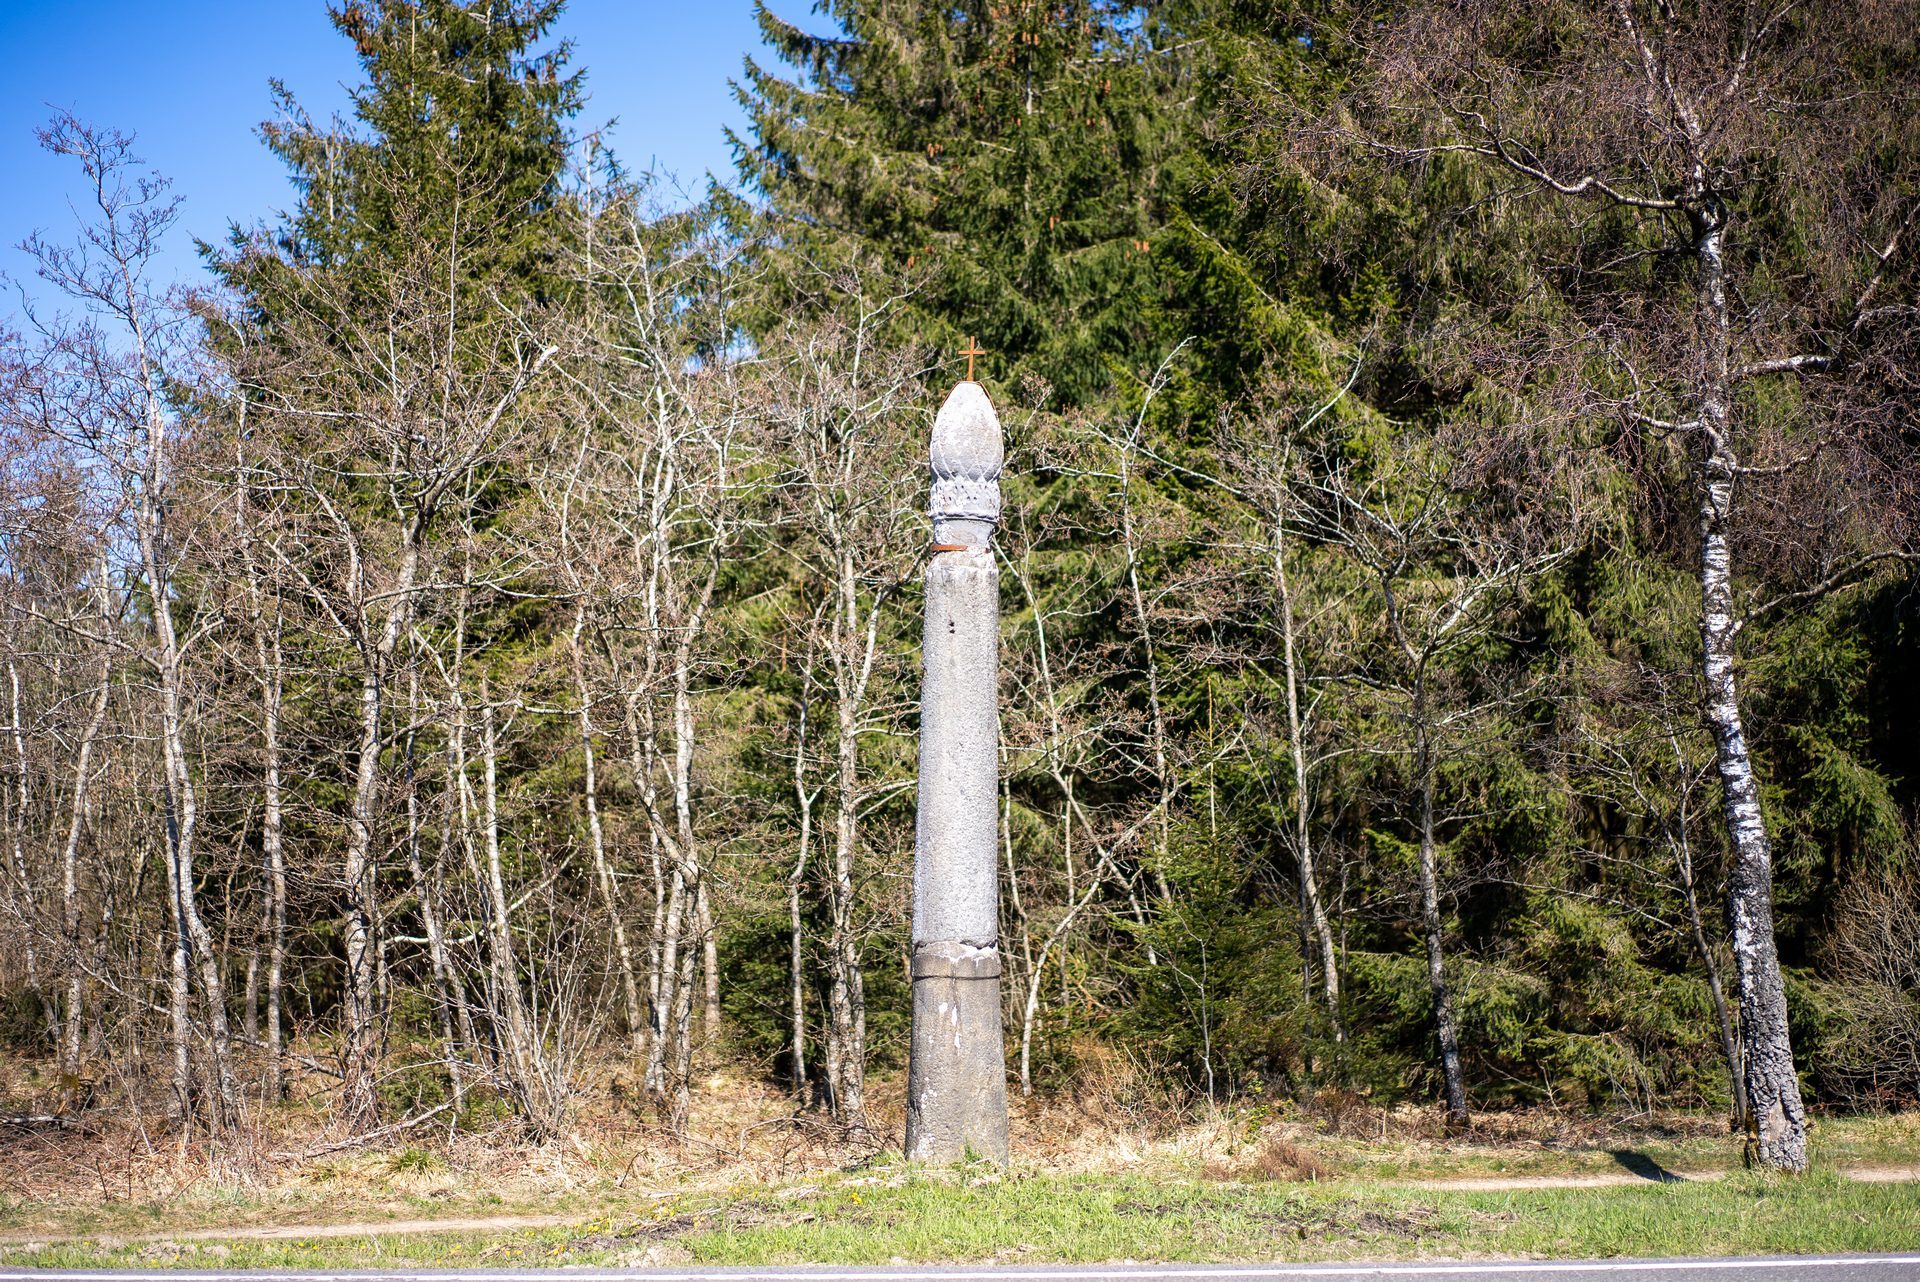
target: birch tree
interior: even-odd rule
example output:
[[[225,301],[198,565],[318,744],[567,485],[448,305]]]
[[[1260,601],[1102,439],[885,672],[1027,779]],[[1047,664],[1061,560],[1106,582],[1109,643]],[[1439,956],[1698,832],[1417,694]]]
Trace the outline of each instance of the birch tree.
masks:
[[[1735,5],[1682,9],[1630,0],[1552,6],[1560,38],[1542,40],[1548,14],[1483,4],[1418,8],[1376,29],[1352,33],[1366,67],[1347,103],[1360,130],[1311,128],[1391,164],[1477,167],[1515,218],[1524,217],[1577,268],[1541,272],[1565,307],[1566,335],[1520,339],[1548,367],[1578,362],[1595,414],[1610,417],[1683,472],[1691,506],[1704,722],[1711,735],[1732,864],[1727,905],[1735,962],[1752,1163],[1796,1172],[1807,1167],[1805,1111],[1794,1065],[1774,924],[1772,846],[1741,693],[1741,643],[1751,621],[1860,581],[1909,549],[1886,519],[1897,495],[1885,453],[1905,377],[1892,372],[1911,357],[1915,156],[1904,97],[1870,75],[1878,60],[1910,56],[1912,32],[1851,5]],[[1505,367],[1516,385],[1544,367],[1513,359]],[[1806,236],[1784,238],[1783,205]]]
[[[279,568],[299,583],[304,598],[344,650],[357,671],[344,840],[338,880],[344,905],[346,1000],[343,1022],[344,1118],[359,1126],[373,1121],[379,1014],[376,1004],[379,856],[384,806],[382,756],[397,739],[389,711],[403,682],[422,594],[437,586],[436,535],[451,504],[472,497],[472,479],[511,453],[526,423],[522,400],[558,349],[514,313],[503,324],[443,288],[468,243],[463,238],[435,239],[424,233],[382,272],[360,271],[355,281],[320,271],[300,271],[289,281],[269,258],[237,260],[236,275],[257,272],[255,287],[275,290],[295,319],[275,329],[274,345],[252,344],[237,373],[259,415],[276,432],[276,483],[303,504],[302,536],[330,550],[322,561],[288,557]]]
[[[648,945],[647,1014],[633,1036],[645,1056],[643,1082],[676,1131],[685,1125],[696,1009],[709,1039],[717,1030],[717,942],[712,906],[715,837],[697,778],[706,771],[705,706],[728,670],[720,644],[723,577],[757,522],[754,472],[762,453],[748,357],[733,350],[739,283],[729,265],[736,253],[710,210],[649,217],[645,191],[616,188],[575,261],[593,300],[569,396],[580,408],[570,470],[548,482],[549,506],[560,511],[561,573],[576,604],[573,649],[589,795],[589,831],[633,1020],[641,1009],[600,819],[592,711],[601,705],[625,719],[630,780],[650,854],[654,907]],[[587,642],[602,659],[606,685],[588,682]]]

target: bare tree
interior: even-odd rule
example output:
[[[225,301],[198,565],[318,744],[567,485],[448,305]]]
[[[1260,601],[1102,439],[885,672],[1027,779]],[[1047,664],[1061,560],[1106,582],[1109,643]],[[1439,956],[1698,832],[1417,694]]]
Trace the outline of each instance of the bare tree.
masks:
[[[1063,537],[1055,522],[1034,519],[1015,497],[1005,518],[1004,562],[1024,608],[1012,612],[1007,622],[1015,639],[1006,646],[1005,670],[1015,692],[1003,728],[1007,814],[1004,820],[1009,902],[1018,930],[1025,991],[1020,1003],[1019,1076],[1022,1094],[1033,1093],[1033,1052],[1049,963],[1058,965],[1061,1003],[1067,1002],[1067,950],[1105,893],[1115,892],[1131,859],[1137,861],[1141,830],[1159,815],[1151,798],[1128,827],[1116,832],[1082,800],[1082,779],[1099,774],[1102,753],[1124,729],[1111,710],[1086,697],[1089,689],[1115,677],[1123,660],[1063,636],[1072,619],[1096,614],[1105,584],[1083,575],[1053,586],[1042,562],[1048,543]],[[1035,856],[1046,851],[1041,842],[1020,833],[1027,825],[1015,821],[1015,785],[1022,792],[1020,811],[1032,810],[1055,834],[1048,844],[1057,848],[1061,869],[1051,905],[1039,897],[1051,877],[1041,878]],[[1035,952],[1035,925],[1045,930]]]
[[[1358,458],[1314,459],[1321,471],[1297,483],[1314,497],[1307,527],[1354,562],[1373,588],[1362,606],[1372,644],[1350,676],[1349,686],[1379,703],[1391,741],[1370,748],[1406,762],[1403,810],[1415,845],[1420,918],[1450,1129],[1463,1129],[1470,1120],[1453,983],[1448,975],[1440,881],[1441,829],[1455,817],[1440,789],[1449,756],[1469,752],[1474,730],[1520,697],[1499,668],[1499,650],[1526,589],[1572,549],[1571,534],[1543,442],[1528,440],[1525,430],[1498,433],[1476,422],[1429,433],[1402,427]]]
[[[236,374],[258,416],[274,426],[276,484],[303,503],[300,536],[329,549],[322,559],[289,558],[281,564],[358,669],[350,779],[339,881],[344,904],[343,1121],[358,1127],[375,1121],[380,1012],[376,988],[384,751],[399,738],[389,710],[424,594],[434,585],[434,541],[449,502],[472,497],[473,479],[510,453],[526,428],[528,392],[558,350],[532,311],[496,298],[483,310],[444,285],[463,252],[462,238],[423,233],[366,276],[284,265],[263,246],[251,246],[235,266],[285,295],[301,323],[278,326],[270,343],[249,343],[236,359]],[[396,216],[432,220],[396,192]]]
[[[108,710],[116,679],[125,675],[124,599],[110,554],[111,496],[95,492],[84,455],[50,432],[30,397],[0,401],[0,420],[11,445],[0,459],[0,503],[13,514],[0,531],[0,647],[4,647],[7,673],[8,772],[16,777],[0,796],[9,856],[0,872],[5,888],[5,915],[0,919],[26,991],[40,999],[64,1089],[75,1093],[82,1081],[87,1028],[101,1023],[90,997],[97,989],[89,973],[99,930],[86,894],[99,875],[90,858],[98,777],[104,774]],[[26,377],[10,393],[38,386],[35,358],[7,343],[4,368]]]
[[[785,465],[787,552],[795,560],[804,618],[817,619],[818,634],[803,638],[802,647],[821,656],[822,732],[831,738],[832,756],[823,754],[832,824],[823,875],[828,921],[829,974],[824,1082],[835,1117],[858,1131],[867,1125],[865,1093],[866,1018],[860,866],[865,849],[862,829],[875,809],[911,786],[910,759],[894,752],[876,761],[872,742],[897,730],[904,708],[902,663],[906,615],[895,603],[925,549],[918,458],[927,425],[917,364],[883,340],[903,296],[867,292],[857,280],[828,282],[845,318],[787,328],[765,344],[767,417]]]
[[[87,959],[92,950],[83,925],[81,852],[98,750],[112,692],[114,654],[111,645],[95,643],[97,669],[85,719],[74,748],[71,782],[68,792],[67,823],[60,858],[62,958],[66,976],[65,999],[60,1012],[59,1066],[64,1077],[77,1083],[81,1073],[85,1008]],[[120,612],[113,602],[108,558],[104,553],[94,571],[91,597],[98,607],[91,623],[98,637],[112,636]]]
[[[814,817],[825,783],[813,758],[814,744],[811,715],[818,692],[819,650],[822,617],[831,600],[823,595],[799,630],[803,649],[791,712],[792,785],[796,820],[794,862],[787,876],[790,1073],[795,1098],[804,1105],[810,1100],[807,1029],[808,953],[805,925],[805,901],[814,842]]]
[[[718,958],[712,899],[713,844],[698,782],[705,758],[701,709],[712,684],[725,678],[718,612],[722,575],[756,522],[753,470],[761,450],[750,392],[750,361],[733,348],[737,252],[709,210],[649,217],[644,191],[616,189],[578,258],[578,272],[595,299],[569,395],[580,407],[581,434],[566,481],[549,483],[550,506],[563,510],[561,572],[578,610],[592,609],[594,649],[604,658],[591,684],[584,646],[576,641],[576,692],[590,773],[594,768],[589,711],[602,702],[625,710],[633,791],[639,802],[654,870],[654,917],[649,939],[644,1083],[676,1131],[686,1123],[696,1004],[708,1039],[718,1033]],[[633,1018],[640,1007],[593,799],[589,826]],[[596,551],[591,545],[600,531],[618,531],[618,542]],[[576,634],[587,631],[587,615],[579,613]]]
[[[199,899],[200,790],[192,745],[192,656],[221,621],[218,610],[185,597],[179,569],[199,535],[189,520],[191,474],[183,474],[184,430],[171,402],[174,384],[195,382],[197,320],[182,297],[161,293],[149,281],[148,270],[177,214],[163,179],[139,172],[131,138],[60,115],[39,135],[47,150],[76,160],[87,180],[94,213],[75,246],[62,246],[35,236],[25,246],[45,279],[78,309],[74,315],[55,317],[28,310],[40,343],[32,375],[23,387],[19,411],[39,429],[86,455],[110,494],[111,542],[123,540],[150,604],[134,655],[151,676],[163,770],[159,796],[174,934],[169,999],[172,1024],[174,1108],[182,1119],[201,1115],[218,1128],[231,1122],[236,1099],[222,960]],[[205,1027],[207,1080],[197,1085],[192,1048]],[[96,645],[112,641],[89,626],[82,632]],[[197,975],[202,998],[196,1015],[191,984]]]
[[[242,397],[236,417],[233,533],[250,643],[251,668],[258,686],[261,790],[261,848],[265,889],[262,927],[267,949],[265,1000],[266,1097],[277,1101],[285,1096],[284,1059],[286,1047],[283,997],[287,959],[288,889],[285,847],[285,800],[282,780],[286,682],[284,574],[279,571],[288,554],[279,545],[281,530],[269,509],[265,516],[256,513],[255,477],[247,456],[246,402]],[[263,557],[255,541],[265,540],[270,553]]]

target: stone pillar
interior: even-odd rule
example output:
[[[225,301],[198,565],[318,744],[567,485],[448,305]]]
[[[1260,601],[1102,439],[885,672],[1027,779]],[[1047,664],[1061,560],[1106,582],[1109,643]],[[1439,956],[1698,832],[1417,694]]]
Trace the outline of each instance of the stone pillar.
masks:
[[[945,1164],[972,1154],[1004,1163],[1008,1156],[1008,1123],[997,929],[998,815],[998,581],[991,540],[999,518],[1003,447],[998,419],[981,385],[968,380],[957,385],[936,417],[931,448],[934,550],[927,570],[912,939],[912,1010],[906,1140],[908,1160]]]

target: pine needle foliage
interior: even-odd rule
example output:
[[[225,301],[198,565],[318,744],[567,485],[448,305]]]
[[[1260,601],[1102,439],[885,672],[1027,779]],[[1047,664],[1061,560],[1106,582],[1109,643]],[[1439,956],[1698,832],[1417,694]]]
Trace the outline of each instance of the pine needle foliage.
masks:
[[[1180,141],[1179,96],[1189,85],[1190,53],[1166,45],[1167,33],[1147,9],[1113,0],[962,0],[832,0],[821,7],[832,33],[817,35],[756,6],[761,32],[778,66],[751,60],[737,92],[750,120],[747,134],[732,139],[741,173],[777,215],[785,253],[813,263],[843,263],[858,254],[882,271],[920,282],[913,316],[928,337],[952,349],[974,334],[993,355],[992,373],[1009,383],[1027,372],[1047,380],[1061,404],[1082,404],[1144,361],[1152,334],[1146,318],[1160,276],[1154,247],[1164,219],[1168,158]]]

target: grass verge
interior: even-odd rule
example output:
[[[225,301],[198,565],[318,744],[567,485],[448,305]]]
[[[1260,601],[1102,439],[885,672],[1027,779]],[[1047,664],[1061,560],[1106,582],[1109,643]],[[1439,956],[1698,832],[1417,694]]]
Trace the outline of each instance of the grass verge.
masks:
[[[1249,1183],[1178,1177],[1036,1175],[1006,1179],[991,1171],[915,1171],[896,1169],[610,1207],[578,1224],[534,1231],[381,1236],[372,1225],[367,1236],[306,1240],[16,1243],[0,1250],[7,1265],[78,1267],[331,1268],[417,1266],[860,1264],[911,1262],[1295,1261],[1428,1258],[1661,1256],[1882,1251],[1920,1248],[1920,1185],[1860,1185],[1824,1173],[1791,1180],[1741,1174],[1712,1183],[1490,1193],[1387,1189],[1348,1179],[1313,1184]]]
[[[1420,1136],[1379,1139],[1319,1134],[1297,1136],[1324,1162],[1342,1174],[1383,1179],[1455,1179],[1459,1178],[1604,1175],[1625,1171],[1642,1174],[1657,1168],[1685,1173],[1733,1170],[1743,1165],[1743,1137],[1729,1133],[1721,1116],[1676,1113],[1662,1122],[1642,1119],[1614,1124],[1604,1119],[1571,1120],[1551,1113],[1482,1114],[1477,1136],[1461,1139]],[[1822,1117],[1814,1120],[1809,1132],[1810,1157],[1814,1169],[1920,1165],[1920,1113],[1905,1114]]]

